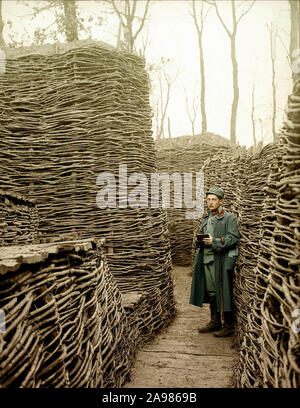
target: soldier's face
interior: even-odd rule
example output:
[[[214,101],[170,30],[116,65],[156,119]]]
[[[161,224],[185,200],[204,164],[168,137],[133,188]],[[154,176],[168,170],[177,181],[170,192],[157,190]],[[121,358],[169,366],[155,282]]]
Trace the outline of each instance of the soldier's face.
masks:
[[[222,203],[222,201],[219,197],[214,194],[208,194],[207,197],[207,205],[209,210],[212,211],[217,209]]]

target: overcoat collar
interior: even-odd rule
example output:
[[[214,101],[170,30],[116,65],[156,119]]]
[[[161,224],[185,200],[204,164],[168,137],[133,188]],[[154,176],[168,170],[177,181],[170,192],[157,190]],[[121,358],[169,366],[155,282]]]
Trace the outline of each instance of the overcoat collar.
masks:
[[[224,209],[221,205],[220,205],[217,210],[213,211],[214,212],[210,211],[208,212],[205,218],[208,218],[210,214],[211,215],[213,216],[216,215],[218,219],[219,219],[223,218],[225,210]]]

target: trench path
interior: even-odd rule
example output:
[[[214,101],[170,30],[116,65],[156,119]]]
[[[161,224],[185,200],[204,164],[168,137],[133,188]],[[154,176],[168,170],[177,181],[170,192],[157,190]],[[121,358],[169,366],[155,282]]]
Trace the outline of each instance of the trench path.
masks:
[[[209,306],[205,304],[202,308],[196,307],[189,304],[190,287],[192,278],[191,267],[185,267],[175,266],[173,270],[175,285],[175,297],[177,314],[173,322],[153,339],[145,344],[137,353],[135,365],[132,371],[131,381],[126,383],[122,388],[227,388],[232,387],[233,367],[237,361],[238,355],[233,346],[233,337],[227,338],[215,338],[212,333],[199,334],[197,330],[200,325],[206,324],[209,320]]]

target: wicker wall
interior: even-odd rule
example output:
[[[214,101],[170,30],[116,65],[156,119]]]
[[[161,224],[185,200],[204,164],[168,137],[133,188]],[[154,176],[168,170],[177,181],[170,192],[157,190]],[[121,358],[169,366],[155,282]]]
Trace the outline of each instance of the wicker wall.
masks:
[[[128,176],[137,171],[148,176],[156,171],[156,158],[151,128],[151,111],[149,103],[149,81],[144,60],[131,54],[118,52],[113,49],[94,42],[76,43],[7,51],[6,73],[0,76],[0,108],[3,113],[0,119],[2,134],[0,142],[0,165],[7,170],[0,175],[0,188],[9,189],[36,201],[40,216],[39,237],[43,243],[74,239],[105,239],[103,245],[109,270],[117,286],[108,293],[98,293],[99,301],[103,303],[102,312],[113,326],[118,324],[120,318],[119,300],[115,303],[112,297],[122,296],[122,306],[127,318],[127,338],[129,355],[142,342],[152,337],[160,328],[169,324],[175,316],[170,248],[165,212],[160,209],[153,210],[149,208],[99,209],[96,203],[96,197],[101,187],[96,185],[96,177],[104,171],[115,174],[117,185],[117,203],[124,202],[124,197],[119,191],[119,164],[127,165]],[[111,355],[115,347],[123,354],[120,344],[125,329],[111,337],[110,331],[104,333],[101,341],[99,332],[91,343],[87,342],[82,355],[85,359],[93,347],[102,348],[103,366],[91,367],[92,361],[86,359],[81,376],[77,377],[63,365],[60,371],[47,379],[48,374],[16,379],[10,378],[7,370],[4,374],[4,384],[19,384],[37,386],[65,385],[73,387],[90,386],[118,386],[128,374],[129,360],[123,363],[121,358]],[[81,303],[75,287],[70,286],[70,297],[75,296],[74,311],[80,314]],[[79,367],[79,361],[73,362],[67,359],[67,364],[72,370]],[[39,362],[42,350],[36,345],[34,358]],[[94,320],[90,320],[90,331],[98,330]],[[60,349],[59,362],[65,355],[66,349]],[[60,286],[69,285],[69,279],[62,279]],[[98,277],[104,280],[101,284],[102,289],[109,275]],[[89,379],[90,370],[101,370]],[[35,278],[29,278],[28,287],[35,282]],[[37,313],[33,315],[36,320],[44,318]],[[67,332],[71,332],[76,329],[71,325]],[[79,344],[85,344],[83,339]]]
[[[225,189],[224,207],[237,215],[241,237],[239,245],[240,255],[235,269],[234,284],[234,291],[236,311],[236,323],[235,342],[239,352],[239,362],[235,370],[236,387],[300,387],[299,335],[295,330],[295,310],[299,309],[300,304],[299,239],[299,198],[299,168],[296,164],[299,159],[299,149],[297,145],[297,126],[292,130],[287,125],[292,123],[288,120],[280,142],[265,146],[259,154],[241,154],[230,158],[217,156],[209,160],[203,167],[208,187],[219,173],[218,185]],[[299,83],[295,85],[294,94],[290,100],[299,101],[298,96],[300,88]],[[289,110],[289,117],[297,124],[299,120],[294,111]],[[195,222],[194,234],[199,227],[200,222]]]
[[[0,309],[5,312],[6,331],[0,333],[0,381],[1,387],[37,388],[42,387],[114,387],[122,385],[128,377],[133,360],[135,349],[134,339],[137,334],[131,332],[137,328],[129,325],[122,304],[122,298],[109,271],[101,242],[96,243],[91,240],[24,246],[0,247]]]
[[[0,190],[0,246],[32,243],[36,243],[38,239],[39,219],[37,207],[35,202],[15,193],[2,190]]]
[[[156,171],[156,159],[151,127],[151,111],[149,103],[149,79],[145,69],[145,61],[134,55],[117,51],[94,43],[83,45],[79,42],[72,47],[68,44],[54,47],[31,48],[26,52],[8,51],[6,73],[0,76],[0,108],[3,112],[0,123],[3,133],[0,143],[0,163],[8,170],[0,175],[0,186],[9,188],[36,200],[41,220],[39,230],[42,242],[74,238],[105,238],[108,264],[120,290],[124,293],[138,290],[148,294],[149,317],[144,331],[151,335],[160,327],[171,321],[174,316],[173,281],[171,274],[170,244],[167,232],[166,215],[161,209],[153,210],[148,208],[100,209],[96,203],[96,195],[102,187],[96,185],[96,177],[104,171],[115,174],[117,185],[117,205],[125,199],[119,191],[119,164],[127,165],[128,176],[137,171],[148,176]]]

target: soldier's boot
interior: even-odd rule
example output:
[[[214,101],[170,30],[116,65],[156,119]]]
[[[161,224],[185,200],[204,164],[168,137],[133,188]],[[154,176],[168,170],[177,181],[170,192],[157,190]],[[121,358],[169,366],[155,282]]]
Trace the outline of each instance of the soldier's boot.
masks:
[[[220,317],[220,313],[217,312],[217,308],[216,299],[215,297],[211,297],[210,300],[210,309],[211,319],[209,323],[205,326],[198,329],[199,333],[206,333],[219,330],[222,326]]]
[[[224,324],[222,328],[213,335],[216,337],[229,337],[234,335],[234,330],[233,313],[231,312],[224,312]]]

